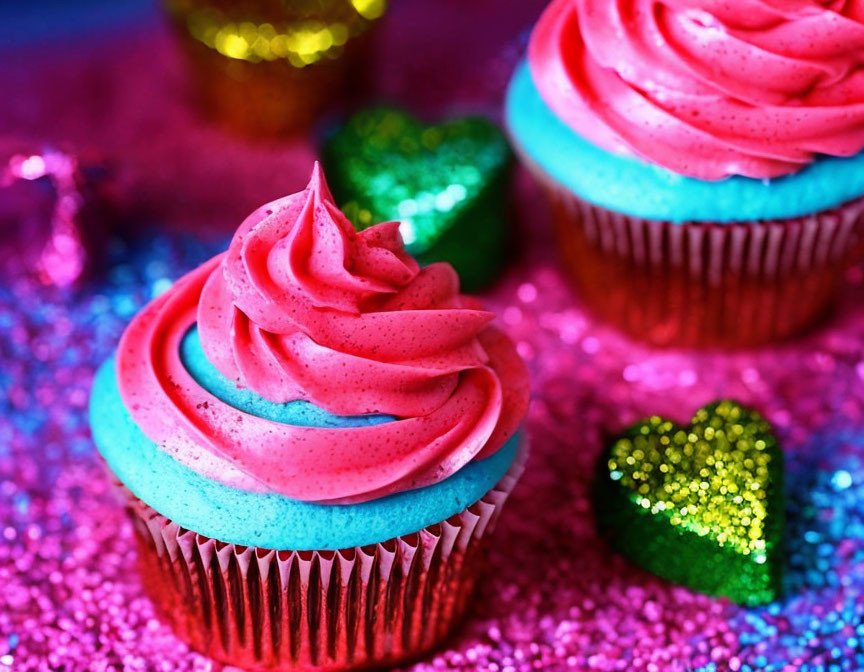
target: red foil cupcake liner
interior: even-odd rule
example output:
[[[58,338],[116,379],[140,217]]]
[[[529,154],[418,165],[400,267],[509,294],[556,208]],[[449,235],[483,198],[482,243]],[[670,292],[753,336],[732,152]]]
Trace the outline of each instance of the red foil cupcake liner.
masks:
[[[864,228],[864,198],[835,209],[796,219],[734,223],[675,223],[628,216],[589,204],[543,175],[540,180],[550,197],[562,257],[586,305],[599,317],[636,338],[658,345],[697,346],[749,346],[787,338],[815,324],[827,311],[848,266],[861,257]]]
[[[335,551],[272,550],[224,543],[187,530],[156,512],[121,486],[121,492],[135,527],[144,586],[160,613],[171,623],[177,635],[192,647],[219,661],[253,670],[344,670],[391,664],[420,655],[441,643],[464,613],[483,562],[486,543],[504,503],[521,474],[527,454],[524,447],[504,478],[478,502],[447,520],[412,534],[373,545]]]

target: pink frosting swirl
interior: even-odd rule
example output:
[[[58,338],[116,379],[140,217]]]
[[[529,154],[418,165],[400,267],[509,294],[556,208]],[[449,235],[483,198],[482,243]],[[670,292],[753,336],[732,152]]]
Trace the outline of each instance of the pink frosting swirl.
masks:
[[[852,156],[864,150],[864,4],[855,0],[553,0],[534,29],[529,49],[531,73],[541,95],[556,114],[581,136],[610,152],[634,156],[684,175],[714,181],[734,174],[765,179],[795,172],[821,155]]]
[[[206,477],[247,490],[276,492],[299,500],[325,502],[361,501],[442,481],[472,460],[495,453],[516,430],[528,406],[527,373],[511,342],[489,323],[493,316],[459,293],[457,276],[448,264],[434,264],[422,269],[404,250],[396,223],[384,223],[357,233],[334,204],[317,166],[307,189],[259,208],[243,222],[227,251],[178,281],[172,290],[148,305],[132,322],[121,340],[117,361],[120,393],[133,418],[145,434],[179,461]],[[196,321],[207,359],[226,376],[275,403],[304,399],[336,414],[386,413],[400,420],[366,427],[321,428],[287,425],[238,411],[200,387],[187,372],[178,354],[182,337]]]

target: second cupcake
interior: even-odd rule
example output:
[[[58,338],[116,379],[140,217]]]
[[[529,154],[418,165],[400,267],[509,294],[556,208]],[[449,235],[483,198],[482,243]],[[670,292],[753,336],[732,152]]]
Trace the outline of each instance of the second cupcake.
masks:
[[[585,301],[596,313],[633,335],[656,344],[748,345],[786,337],[812,325],[825,312],[849,263],[860,256],[864,208],[864,21],[849,3],[798,2],[784,5],[758,0],[721,3],[692,0],[629,0],[613,3],[590,0],[555,0],[546,10],[532,33],[527,62],[516,71],[507,100],[507,123],[517,149],[551,196],[563,256]]]
[[[480,569],[491,526],[521,470],[526,448],[519,428],[528,405],[528,374],[512,343],[490,323],[492,315],[460,294],[457,274],[445,263],[421,268],[406,254],[395,221],[357,233],[335,205],[317,168],[306,190],[258,208],[241,226],[227,251],[193,271],[141,311],[124,333],[116,355],[98,373],[90,402],[94,440],[121,487],[137,530],[145,588],[182,638],[218,660],[252,669],[345,669],[392,663],[423,652],[441,641],[464,611]]]

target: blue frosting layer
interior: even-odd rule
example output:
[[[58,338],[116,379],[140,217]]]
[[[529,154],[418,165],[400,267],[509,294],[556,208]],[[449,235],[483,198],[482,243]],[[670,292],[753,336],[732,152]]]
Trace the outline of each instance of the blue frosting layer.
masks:
[[[247,389],[240,388],[211,364],[204,353],[197,327],[193,327],[185,335],[181,343],[180,353],[183,364],[192,377],[201,387],[228,404],[249,414],[277,422],[299,426],[318,427],[362,427],[396,420],[394,416],[378,415],[337,416],[308,402],[300,400],[283,403],[274,403]]]
[[[685,177],[637,159],[612,154],[590,143],[570,129],[543,101],[532,79],[527,63],[522,63],[516,70],[508,91],[505,112],[508,129],[516,146],[553,179],[583,199],[608,209],[637,217],[677,222],[692,221],[728,222],[794,218],[834,208],[864,195],[864,152],[852,158],[823,157],[798,173],[771,180],[759,180],[742,177],[734,177],[714,182]]]
[[[186,528],[212,538],[241,545],[294,550],[332,550],[372,544],[413,532],[451,517],[480,499],[502,478],[516,457],[520,440],[518,434],[490,458],[471,463],[441,483],[363,503],[348,505],[328,505],[303,502],[275,494],[250,493],[209,480],[173,459],[147,438],[134,422],[119,395],[113,356],[97,371],[91,396],[89,415],[95,444],[113,472],[133,493],[157,511]],[[280,422],[308,426],[358,426],[394,420],[386,416],[336,416],[305,402],[274,404],[234,386],[205,359],[194,329],[183,341],[182,354],[192,376],[216,396],[242,410]]]

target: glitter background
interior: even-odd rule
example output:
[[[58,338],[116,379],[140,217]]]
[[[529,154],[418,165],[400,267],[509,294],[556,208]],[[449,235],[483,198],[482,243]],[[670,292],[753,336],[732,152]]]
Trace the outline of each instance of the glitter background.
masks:
[[[587,318],[557,267],[545,212],[527,175],[517,175],[517,218],[521,223],[521,255],[487,298],[532,368],[535,398],[528,422],[534,449],[529,469],[503,515],[484,585],[466,625],[440,653],[414,669],[495,670],[864,670],[864,271],[851,272],[843,303],[831,322],[817,332],[779,347],[735,354],[656,351],[632,343]],[[186,104],[178,56],[154,10],[137,6],[119,15],[112,29],[66,20],[38,28],[51,38],[24,43],[27,21],[0,21],[0,42],[17,44],[13,56],[0,54],[2,91],[16,93],[0,107],[0,128],[21,138],[52,141],[104,156],[121,209],[122,233],[111,242],[103,265],[80,291],[42,289],[24,276],[0,284],[0,628],[0,670],[211,670],[214,664],[185,648],[158,622],[132,568],[135,560],[130,526],[113,501],[90,440],[85,411],[92,372],[111,350],[132,314],[176,277],[222,248],[242,216],[259,204],[304,185],[316,145],[300,140],[276,144],[246,143],[199,122]],[[787,456],[788,573],[785,599],[768,607],[746,609],[671,586],[613,556],[596,535],[587,496],[602,437],[651,412],[685,422],[697,407],[721,395],[758,407],[774,424]],[[500,0],[400,0],[384,27],[374,93],[383,99],[408,101],[417,112],[496,112],[504,86],[541,2],[510,3],[513,15],[502,16]]]

